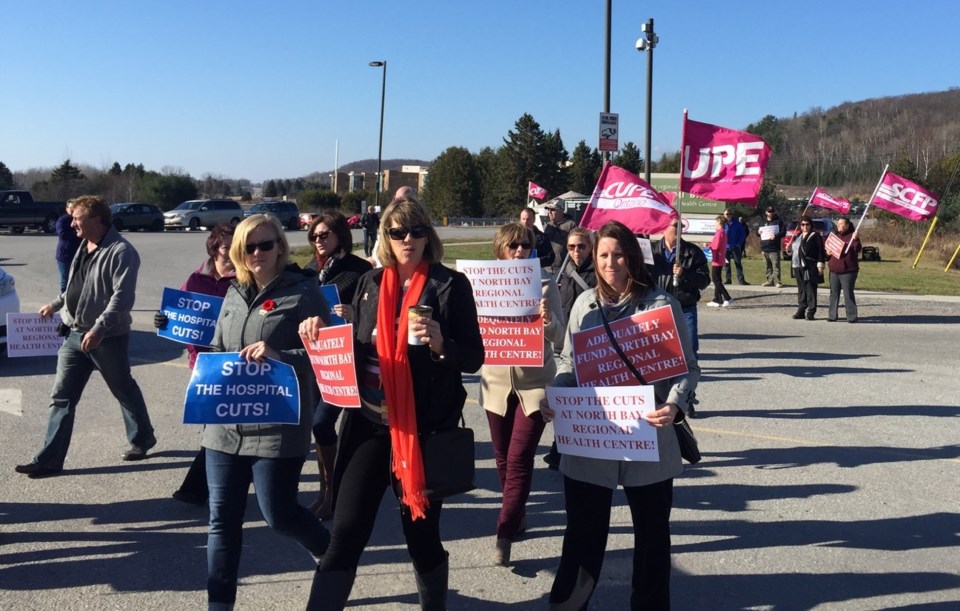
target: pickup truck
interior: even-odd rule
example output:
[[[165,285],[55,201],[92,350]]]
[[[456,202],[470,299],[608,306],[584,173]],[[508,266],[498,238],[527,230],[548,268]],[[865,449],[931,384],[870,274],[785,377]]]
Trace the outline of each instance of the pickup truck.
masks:
[[[35,228],[47,233],[54,233],[57,219],[65,212],[65,202],[46,202],[34,201],[29,191],[15,190],[0,191],[0,227],[9,227],[13,233],[23,233],[26,228]]]

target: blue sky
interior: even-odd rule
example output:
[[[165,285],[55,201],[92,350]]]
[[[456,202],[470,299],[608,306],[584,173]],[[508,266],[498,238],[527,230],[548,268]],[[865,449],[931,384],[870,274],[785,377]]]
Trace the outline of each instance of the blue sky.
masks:
[[[162,2],[0,0],[4,24],[0,106],[0,160],[14,171],[59,165],[65,159],[106,169],[115,161],[142,163],[149,169],[180,168],[198,178],[208,174],[256,181],[333,169],[338,138],[340,164],[377,155],[382,72],[368,62],[388,60],[383,157],[432,159],[449,146],[497,147],[522,113],[530,113],[545,130],[559,129],[570,152],[582,138],[592,147],[597,145],[598,113],[603,110],[604,0],[366,1],[332,1],[169,0]],[[654,52],[653,159],[678,149],[683,108],[695,119],[738,129],[769,114],[781,117],[855,100],[960,87],[955,63],[960,56],[960,4],[938,0],[893,1],[721,2],[613,1],[611,112],[620,113],[620,144],[630,140],[644,147],[646,57],[634,49],[642,24],[652,17],[661,42]]]

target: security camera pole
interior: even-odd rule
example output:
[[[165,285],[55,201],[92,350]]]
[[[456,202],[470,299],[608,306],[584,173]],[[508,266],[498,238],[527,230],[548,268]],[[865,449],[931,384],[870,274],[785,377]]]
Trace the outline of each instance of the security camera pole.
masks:
[[[645,180],[649,185],[651,178],[651,133],[652,111],[652,83],[653,61],[653,51],[658,42],[658,37],[654,31],[654,21],[651,17],[642,27],[642,32],[646,35],[636,41],[636,49],[641,52],[647,51],[647,79],[645,153]]]

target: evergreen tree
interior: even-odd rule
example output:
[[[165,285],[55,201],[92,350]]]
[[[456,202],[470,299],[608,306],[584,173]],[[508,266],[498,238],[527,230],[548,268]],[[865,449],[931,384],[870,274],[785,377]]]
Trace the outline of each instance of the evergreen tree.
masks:
[[[641,158],[639,148],[631,141],[627,141],[619,152],[611,158],[611,163],[626,170],[638,175],[643,174],[644,164],[643,159]]]
[[[263,191],[263,196],[267,198],[272,198],[277,197],[278,193],[277,185],[275,180],[271,179],[267,183]]]
[[[423,201],[434,218],[463,216],[470,217],[480,216],[483,208],[482,195],[479,174],[473,157],[466,148],[458,147],[450,147],[438,156],[431,167],[429,177],[423,191]]]
[[[481,216],[488,217],[495,217],[497,208],[495,201],[497,178],[498,153],[490,147],[485,147],[473,156],[479,182],[481,205]]]
[[[112,176],[118,176],[122,175],[123,171],[119,163],[115,161],[107,173]]]
[[[524,114],[517,120],[514,131],[509,131],[502,147],[498,153],[497,178],[493,200],[495,208],[506,216],[513,216],[513,212],[524,206],[527,200],[527,190],[528,182],[532,181],[547,189],[551,195],[557,195],[566,185],[564,165],[568,157],[558,130],[550,135],[544,133],[540,126],[530,114]]]
[[[586,195],[590,195],[595,187],[602,167],[602,162],[599,152],[595,149],[591,150],[583,139],[575,147],[572,155],[571,164],[568,169],[568,189]]]
[[[9,169],[1,160],[0,163],[0,189],[14,189],[14,180],[12,172]]]
[[[79,195],[86,190],[85,186],[87,181],[83,173],[67,159],[57,168],[51,174],[50,183],[59,198],[63,200]]]

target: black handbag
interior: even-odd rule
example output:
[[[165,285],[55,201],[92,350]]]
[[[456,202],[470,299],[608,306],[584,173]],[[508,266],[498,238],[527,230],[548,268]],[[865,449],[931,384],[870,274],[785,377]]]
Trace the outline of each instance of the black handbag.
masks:
[[[475,481],[475,454],[474,435],[473,430],[467,427],[461,415],[461,427],[433,432],[422,436],[421,441],[422,454],[426,483],[426,494],[430,500],[437,500],[468,492],[476,488]]]
[[[699,450],[698,443],[691,426],[687,420],[683,410],[679,410],[680,420],[675,419],[673,425],[677,438],[682,458],[691,464],[697,464],[701,459],[701,454]],[[611,331],[609,323],[598,299],[596,303],[607,335],[614,349],[625,364],[641,385],[647,385],[646,381],[625,354]]]

